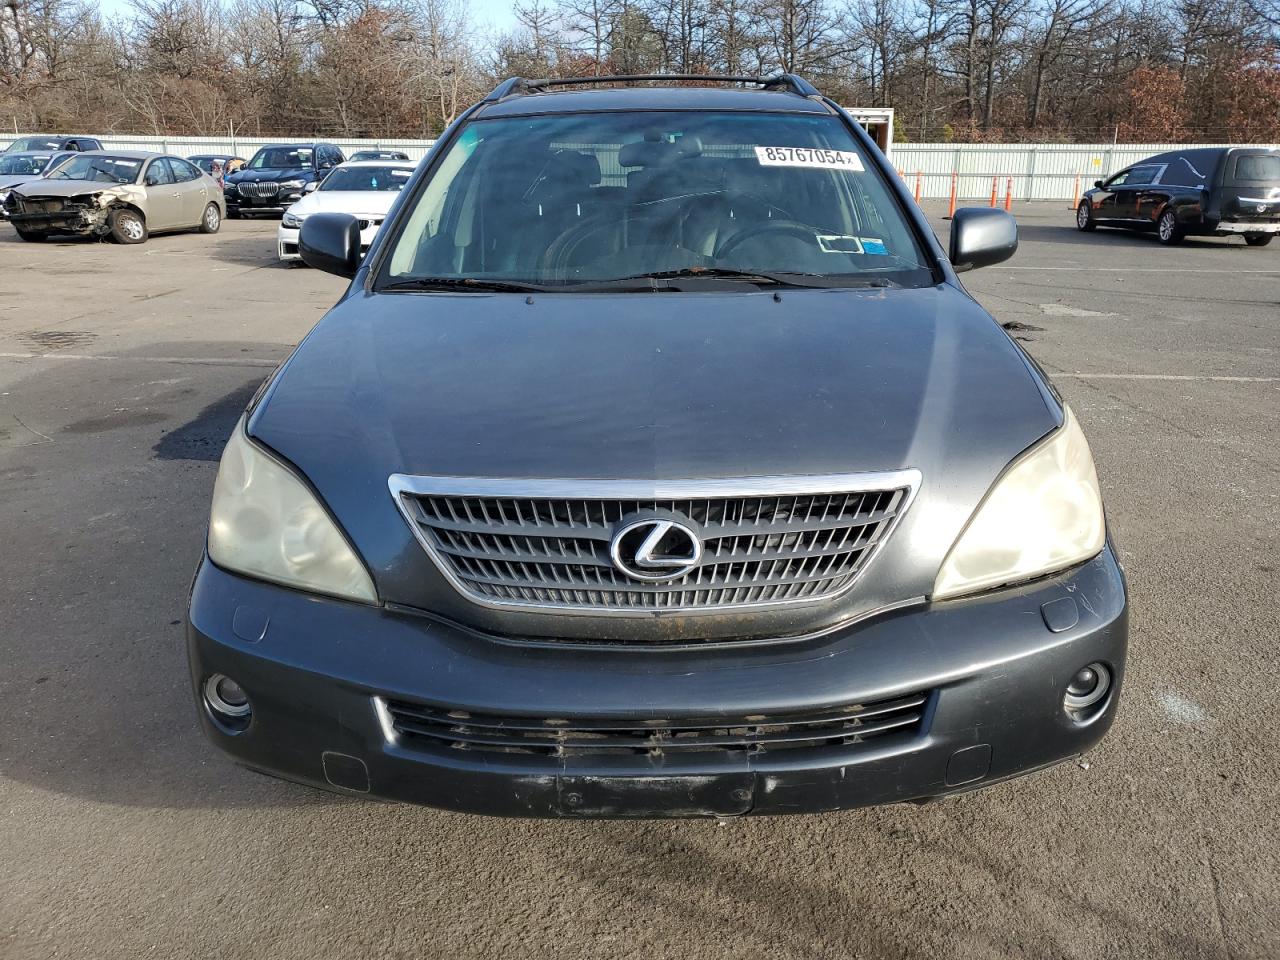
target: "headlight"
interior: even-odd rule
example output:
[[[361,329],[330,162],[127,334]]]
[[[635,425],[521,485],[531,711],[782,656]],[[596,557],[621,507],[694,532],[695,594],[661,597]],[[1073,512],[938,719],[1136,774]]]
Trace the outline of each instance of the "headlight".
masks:
[[[302,190],[305,184],[303,180],[290,180],[281,182],[280,181],[279,188],[283,190]]]
[[[933,599],[944,599],[1043,575],[1071,566],[1100,553],[1105,541],[1104,513],[1097,478],[1089,446],[1071,410],[1065,407],[1063,427],[1017,459],[995,483],[951,549],[935,581]]]
[[[370,603],[378,602],[372,581],[362,563],[317,499],[292,471],[247,439],[242,418],[225,448],[215,482],[208,537],[208,556],[221,567],[297,588]]]
[[[296,215],[289,212],[285,212],[281,220],[282,226],[296,229],[301,227],[304,218]]]

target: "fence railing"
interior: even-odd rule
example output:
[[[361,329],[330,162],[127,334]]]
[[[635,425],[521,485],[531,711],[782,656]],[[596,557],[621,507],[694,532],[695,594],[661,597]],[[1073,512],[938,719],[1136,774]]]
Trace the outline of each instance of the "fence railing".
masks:
[[[1180,144],[989,144],[895,143],[891,149],[891,160],[913,191],[919,177],[921,199],[948,199],[955,173],[958,201],[987,200],[995,177],[1001,202],[1011,177],[1013,201],[1074,199],[1077,190],[1150,155],[1179,148]],[[201,153],[221,153],[248,157],[264,144],[304,142],[306,137],[182,137],[107,135],[100,138],[108,148],[158,151],[185,156]],[[402,149],[413,161],[423,158],[435,140],[413,139],[338,139],[330,140],[348,155],[358,149]],[[1231,146],[1227,144],[1196,144],[1200,146]],[[1263,147],[1280,148],[1274,143]]]

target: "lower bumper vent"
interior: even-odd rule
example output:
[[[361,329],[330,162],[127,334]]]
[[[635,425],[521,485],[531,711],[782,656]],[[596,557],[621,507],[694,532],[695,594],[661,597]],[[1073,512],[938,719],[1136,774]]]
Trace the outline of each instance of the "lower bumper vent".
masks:
[[[645,720],[533,718],[479,714],[393,700],[379,701],[385,719],[403,745],[484,753],[528,754],[550,757],[604,754],[654,756],[679,753],[710,752],[743,752],[750,754],[844,746],[866,742],[891,734],[919,733],[930,694],[926,691],[893,699],[803,713],[710,718],[658,718]]]

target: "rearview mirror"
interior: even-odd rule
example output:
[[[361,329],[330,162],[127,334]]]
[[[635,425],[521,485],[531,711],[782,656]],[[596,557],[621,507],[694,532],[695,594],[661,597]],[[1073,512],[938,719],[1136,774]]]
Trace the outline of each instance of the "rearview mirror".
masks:
[[[975,207],[956,210],[952,221],[948,256],[957,273],[1002,262],[1010,258],[1018,248],[1016,220],[1008,213],[998,209]]]
[[[1094,183],[1094,187],[1100,189],[1104,188],[1104,182],[1101,180],[1096,180]]]
[[[306,193],[310,193],[315,191],[318,187],[318,181],[310,181],[304,185],[303,192]]]
[[[360,262],[360,229],[356,218],[348,214],[327,212],[313,214],[304,220],[299,235],[299,252],[303,261],[310,266],[340,276],[350,278],[356,273]]]

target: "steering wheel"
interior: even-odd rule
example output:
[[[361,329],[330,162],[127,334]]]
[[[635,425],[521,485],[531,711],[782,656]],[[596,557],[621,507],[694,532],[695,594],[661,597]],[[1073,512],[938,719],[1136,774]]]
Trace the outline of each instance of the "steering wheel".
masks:
[[[755,223],[739,231],[726,239],[714,255],[718,258],[726,256],[744,242],[771,233],[789,235],[815,245],[817,241],[817,232],[813,227],[795,220],[768,220],[762,223]]]

